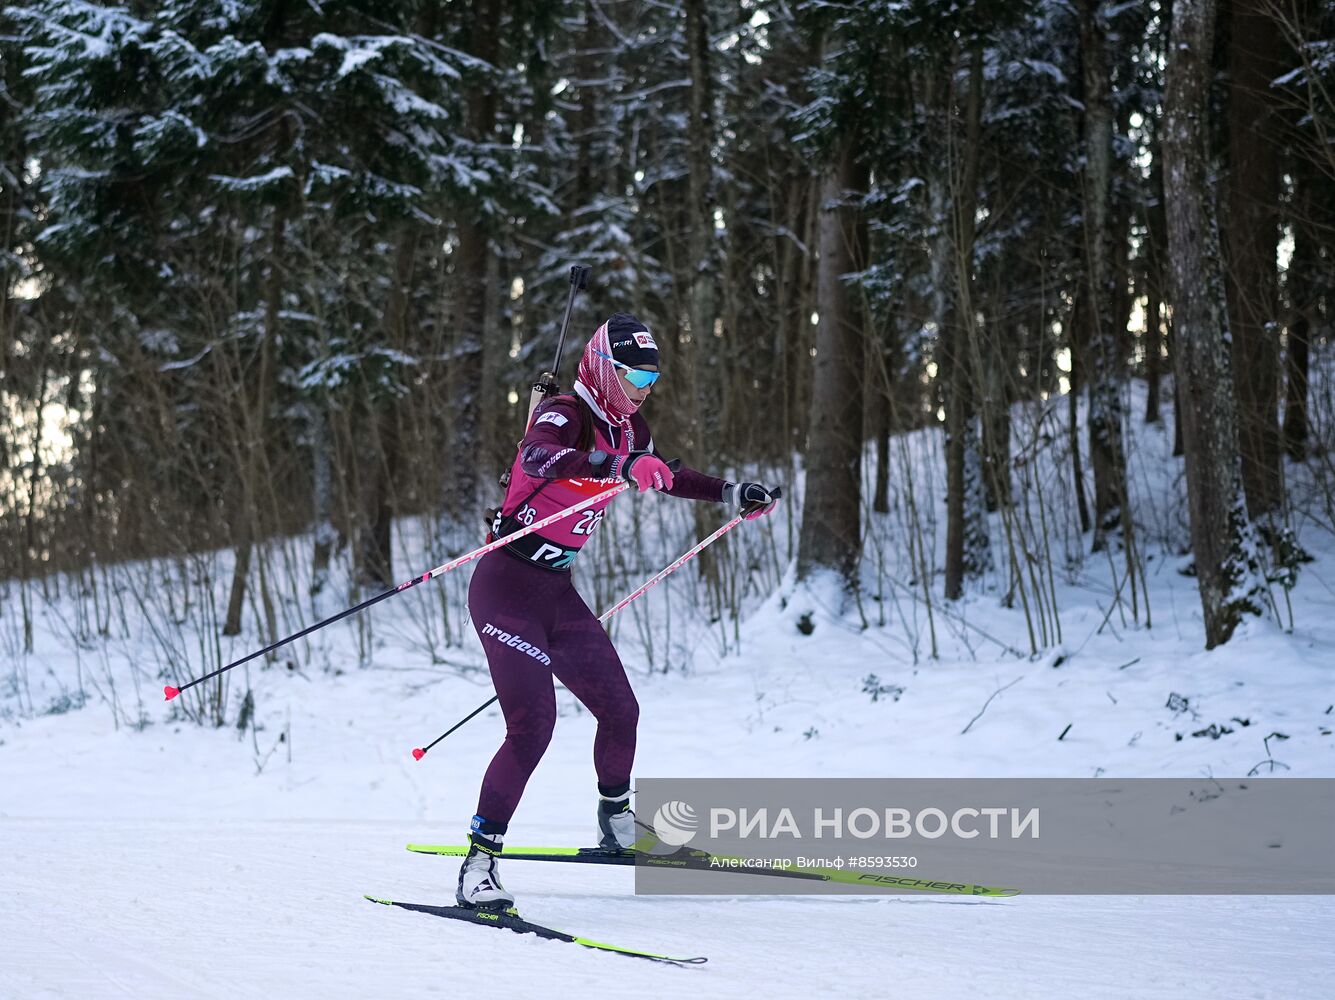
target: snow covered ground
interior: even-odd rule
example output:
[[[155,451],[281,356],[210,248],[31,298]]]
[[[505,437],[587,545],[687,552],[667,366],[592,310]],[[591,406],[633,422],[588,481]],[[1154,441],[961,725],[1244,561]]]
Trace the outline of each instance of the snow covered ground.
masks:
[[[511,864],[507,877],[533,918],[601,940],[710,958],[704,967],[669,967],[375,906],[359,898],[368,889],[422,900],[448,895],[454,862],[400,850],[423,826],[415,821],[94,820],[8,819],[0,828],[6,868],[0,994],[7,998],[122,997],[150,998],[403,997],[478,995],[526,997],[624,995],[646,996],[1059,997],[1329,997],[1331,906],[1323,898],[1037,897],[987,901],[940,898],[636,898],[628,871]],[[582,826],[529,826],[536,838],[575,839]]]
[[[252,670],[258,729],[200,728],[159,702],[161,653],[149,640],[126,639],[112,656],[69,640],[70,609],[56,600],[37,609],[36,653],[23,656],[10,641],[0,687],[0,997],[410,997],[478,993],[546,997],[628,990],[642,995],[1002,997],[1328,997],[1335,977],[1335,901],[1328,897],[1020,897],[998,900],[927,897],[635,897],[629,870],[507,862],[503,877],[529,919],[601,941],[670,954],[709,956],[706,966],[673,968],[371,905],[362,893],[420,902],[450,902],[457,863],[404,851],[406,842],[459,842],[474,809],[479,779],[503,732],[498,712],[489,710],[416,763],[410,754],[492,695],[476,643],[449,648],[437,664],[401,631],[381,626],[362,668],[352,625],[328,628],[291,669]],[[1293,628],[1256,620],[1223,649],[1205,653],[1194,581],[1177,573],[1177,553],[1147,541],[1152,629],[1110,613],[1107,560],[1091,559],[1057,580],[1063,643],[1029,658],[1024,617],[983,587],[957,608],[933,607],[941,655],[931,659],[922,601],[899,589],[884,624],[862,629],[857,613],[835,614],[830,594],[783,585],[751,605],[736,637],[681,607],[690,572],[644,599],[640,623],[617,633],[642,706],[638,776],[983,777],[1335,776],[1335,543],[1309,524],[1300,539],[1315,556],[1292,593]],[[592,719],[563,693],[556,737],[510,827],[513,844],[589,844],[593,839]],[[1141,441],[1139,489],[1157,495],[1153,510],[1173,512],[1181,478],[1157,431]],[[635,635],[669,627],[674,637],[653,671]],[[222,650],[224,661],[260,645],[251,630]],[[371,612],[383,624],[404,613],[392,601]],[[8,605],[0,629],[11,629],[17,611]]]

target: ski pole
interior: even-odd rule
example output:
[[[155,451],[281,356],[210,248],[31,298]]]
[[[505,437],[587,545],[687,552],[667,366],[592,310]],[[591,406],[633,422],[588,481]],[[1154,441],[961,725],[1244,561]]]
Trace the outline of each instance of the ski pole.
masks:
[[[604,623],[614,615],[651,589],[694,557],[703,549],[734,528],[744,519],[744,515],[739,514],[698,543],[677,559],[625,597],[602,615],[599,619],[600,623]]]
[[[610,499],[631,486],[631,482],[624,482],[574,504],[424,573],[348,609],[187,683],[179,687],[164,685],[165,699],[171,701],[183,691],[335,622],[374,605],[414,586],[432,579],[551,524],[572,515],[593,504]]]
[[[604,625],[611,617],[637,599],[687,562],[708,546],[738,525],[754,509],[754,505],[747,505],[739,514],[708,536],[601,615],[597,621]],[[465,717],[427,746],[413,749],[412,754],[415,759],[420,761],[430,749],[498,700],[498,696],[494,696]],[[776,488],[771,495],[776,498],[782,496],[781,489]]]

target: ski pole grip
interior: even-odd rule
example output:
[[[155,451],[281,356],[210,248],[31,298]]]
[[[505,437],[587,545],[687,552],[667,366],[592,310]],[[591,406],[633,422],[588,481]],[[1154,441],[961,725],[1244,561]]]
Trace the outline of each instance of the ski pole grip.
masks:
[[[752,513],[761,508],[764,504],[758,501],[750,501],[743,506],[739,513],[743,516]],[[770,491],[770,495],[773,501],[782,498],[782,488],[777,486],[774,490]]]

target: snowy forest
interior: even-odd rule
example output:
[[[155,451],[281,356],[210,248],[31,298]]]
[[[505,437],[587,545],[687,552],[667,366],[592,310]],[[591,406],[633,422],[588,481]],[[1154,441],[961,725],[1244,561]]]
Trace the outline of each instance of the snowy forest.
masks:
[[[941,482],[947,511],[943,565],[920,555],[923,598],[952,601],[985,574],[1031,620],[1034,647],[1052,643],[1050,578],[1068,558],[1113,549],[1120,601],[1139,620],[1148,540],[1128,484],[1127,424],[1164,420],[1163,394],[1174,395],[1175,453],[1184,453],[1191,542],[1210,646],[1225,641],[1243,615],[1276,613],[1301,561],[1284,463],[1303,463],[1324,488],[1314,518],[1333,524],[1330,383],[1313,372],[1331,330],[1335,22],[1330,5],[1286,0],[1215,3],[712,3],[171,3],[112,6],[57,1],[7,6],[3,28],[3,304],[0,315],[5,471],[0,487],[2,572],[29,612],[33,581],[106,562],[230,549],[236,554],[223,630],[238,631],[248,588],[272,588],[274,539],[307,531],[316,590],[336,549],[350,552],[359,586],[390,586],[410,570],[393,559],[393,518],[424,515],[431,549],[454,552],[471,537],[524,423],[529,383],[554,351],[568,261],[587,262],[594,274],[569,347],[613,310],[633,311],[671,344],[655,415],[658,437],[699,468],[752,467],[807,486],[796,546],[799,576],[832,569],[858,591],[867,512],[885,513],[904,486],[890,441],[903,430],[943,429]],[[1080,537],[1056,553],[1029,482],[1056,490]],[[1083,399],[1090,415],[1083,440],[1071,415]],[[1143,405],[1131,406],[1128,380],[1145,384]]]
[[[1128,486],[1128,425],[1173,418],[1174,454],[1185,454],[1189,533],[1210,646],[1225,641],[1244,614],[1276,614],[1301,561],[1285,462],[1301,463],[1320,486],[1312,517],[1333,524],[1330,383],[1319,371],[1331,321],[1335,22],[1330,5],[1300,0],[1184,4],[1075,2],[677,3],[170,3],[111,6],[57,1],[7,5],[0,31],[4,296],[0,320],[5,469],[0,485],[0,575],[31,616],[31,589],[55,570],[85,574],[101,563],[229,549],[236,553],[222,629],[237,632],[250,587],[271,610],[276,540],[306,532],[315,591],[335,551],[349,552],[358,586],[388,586],[411,570],[393,558],[393,519],[421,516],[433,552],[467,545],[522,429],[531,378],[551,363],[569,261],[593,268],[568,348],[613,310],[633,311],[671,344],[655,409],[657,437],[696,467],[764,469],[781,482],[806,472],[801,523],[789,527],[800,576],[831,569],[858,591],[868,516],[900,502],[920,543],[925,529],[890,442],[907,429],[942,428],[940,482],[916,485],[946,495],[943,562],[918,553],[922,598],[950,602],[988,574],[1008,605],[1024,606],[1035,649],[1055,641],[1050,579],[1070,559],[1112,550],[1120,603],[1142,620],[1147,531]],[[1131,404],[1128,381],[1144,383],[1143,403]],[[1087,434],[1070,418],[1086,402]]]
[[[735,509],[628,491],[573,567],[575,585],[611,635],[641,704],[635,777],[1316,777],[1335,774],[1330,665],[1335,653],[1335,4],[1325,0],[26,0],[0,10],[0,857],[0,996],[407,996],[478,987],[476,955],[498,988],[522,996],[605,989],[611,965],[640,993],[713,995],[887,996],[886,977],[916,997],[1318,996],[1332,977],[1329,897],[1023,896],[1019,899],[642,899],[589,865],[506,867],[507,885],[597,937],[712,958],[696,972],[656,967],[366,906],[371,890],[453,900],[450,859],[404,856],[403,842],[459,841],[506,721],[494,707],[417,761],[409,755],[494,692],[468,603],[470,565],[399,593],[433,567],[480,547],[544,370],[569,391],[587,339],[614,312],[634,313],[657,338],[662,374],[643,410],[662,455],[714,476],[783,487],[774,513],[731,530],[642,597],[633,590],[724,525]],[[514,819],[515,843],[586,844],[591,833],[590,710],[558,686],[558,732]],[[264,648],[390,589],[396,598],[266,653]],[[590,268],[557,357],[574,264]],[[817,937],[824,959],[779,950]]]

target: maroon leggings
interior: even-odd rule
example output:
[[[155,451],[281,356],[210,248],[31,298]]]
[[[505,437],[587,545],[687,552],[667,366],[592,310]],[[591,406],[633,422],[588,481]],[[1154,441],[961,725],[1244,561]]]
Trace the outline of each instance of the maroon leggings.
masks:
[[[492,824],[503,825],[509,822],[531,774],[549,745],[556,717],[553,675],[581,701],[598,722],[592,755],[599,784],[608,787],[628,784],[635,750],[639,708],[623,666],[602,626],[576,591],[570,574],[533,567],[501,549],[480,559],[472,577],[468,602],[473,624],[480,637],[507,726],[505,740],[485,772],[476,814]]]

